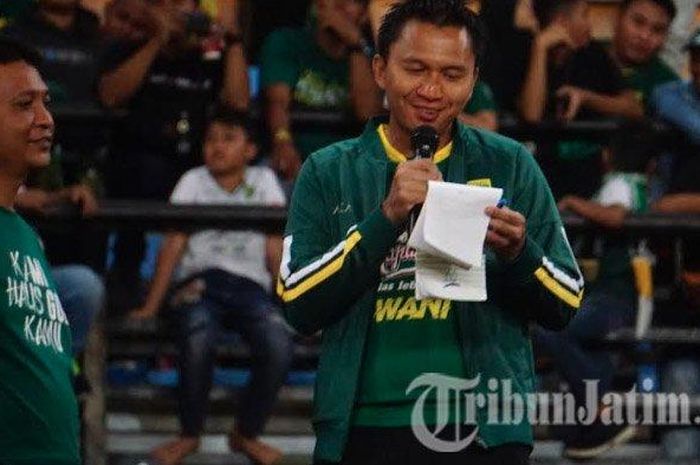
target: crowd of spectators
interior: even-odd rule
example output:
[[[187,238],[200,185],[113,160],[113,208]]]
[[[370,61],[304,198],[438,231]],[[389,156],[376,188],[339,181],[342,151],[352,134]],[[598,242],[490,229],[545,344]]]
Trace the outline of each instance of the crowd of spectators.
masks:
[[[104,154],[85,145],[86,134],[76,125],[59,126],[53,166],[33,176],[16,201],[18,209],[37,213],[59,202],[73,202],[89,215],[98,205],[97,197],[194,203],[285,205],[302,162],[313,152],[346,136],[322,127],[297,128],[294,124],[294,110],[342,112],[353,125],[384,112],[384,98],[372,75],[374,44],[380,18],[394,0],[309,0],[304,24],[274,29],[254,48],[248,42],[250,23],[245,25],[242,2],[199,2],[195,0],[110,0],[99,16],[76,0],[25,0],[0,3],[0,33],[36,47],[43,57],[42,70],[54,103],[75,108],[125,110],[127,115],[117,121]],[[527,123],[584,121],[604,118],[623,120],[623,130],[608,144],[586,138],[538,140],[534,153],[562,209],[616,229],[628,212],[700,213],[700,33],[691,32],[698,1],[621,0],[609,43],[593,40],[589,3],[585,0],[467,0],[464,5],[479,11],[490,44],[471,99],[460,118],[463,123],[496,132],[503,114]],[[281,238],[246,232],[226,234],[208,231],[196,235],[167,234],[148,293],[140,272],[146,241],[141,233],[119,234],[111,249],[111,283],[131,297],[121,301],[134,319],[154,316],[168,301],[177,315],[183,352],[181,402],[182,436],[192,441],[167,444],[158,450],[161,463],[175,463],[198,446],[210,381],[214,348],[209,334],[233,326],[263,355],[255,364],[248,407],[267,413],[289,363],[290,336],[272,316],[277,311],[268,291],[279,266]],[[542,351],[550,354],[578,396],[583,377],[602,379],[607,387],[614,371],[610,357],[581,347],[584,338],[633,323],[636,306],[634,280],[629,264],[631,244],[599,240],[594,248],[602,266],[582,313],[565,333],[537,332]],[[78,351],[82,350],[90,322],[105,303],[104,265],[77,256],[56,260],[54,272]],[[278,453],[255,441],[267,416],[244,411],[241,429],[232,434],[230,443],[265,464]],[[700,256],[690,247],[683,282],[684,306],[699,308]],[[649,117],[663,122],[681,136],[662,149],[646,122]],[[61,256],[66,241],[47,239],[49,257]],[[232,301],[247,308],[236,316],[225,313]],[[572,452],[588,438],[584,433],[568,445]],[[260,115],[257,129],[248,124],[251,113]],[[682,79],[686,54],[690,78]],[[98,256],[105,247],[95,244]]]

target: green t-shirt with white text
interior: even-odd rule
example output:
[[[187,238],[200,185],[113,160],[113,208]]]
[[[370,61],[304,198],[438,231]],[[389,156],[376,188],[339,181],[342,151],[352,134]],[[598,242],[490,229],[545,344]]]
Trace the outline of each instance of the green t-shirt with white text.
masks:
[[[0,208],[0,281],[4,289],[0,298],[0,465],[80,465],[79,446],[79,423],[77,403],[72,386],[71,369],[72,360],[69,324],[60,302],[42,249],[35,233],[16,213]]]
[[[261,84],[263,88],[276,84],[286,84],[292,90],[292,107],[301,109],[345,111],[350,109],[349,92],[349,62],[347,58],[336,60],[328,56],[317,44],[312,29],[308,27],[297,29],[285,28],[273,31],[265,41],[261,51],[260,61],[261,69]],[[294,141],[303,158],[317,150],[345,138],[344,135],[321,129],[311,129],[303,131],[294,131]]]
[[[447,376],[464,379],[466,375],[457,318],[451,301],[447,299],[429,298],[418,301],[415,297],[415,250],[408,246],[408,231],[403,231],[381,265],[381,280],[376,290],[375,307],[367,337],[353,419],[353,424],[359,426],[402,427],[411,425],[411,413],[420,394],[417,389],[407,393],[407,389],[416,378],[427,373],[437,373]],[[444,161],[450,156],[452,143],[435,153],[434,161],[447,180],[447,165]],[[404,156],[390,145],[380,128],[379,132],[389,159],[394,161]],[[425,420],[429,425],[436,422],[438,405],[433,402],[425,405]],[[447,399],[447,408],[451,424],[460,421],[455,416],[455,399]]]

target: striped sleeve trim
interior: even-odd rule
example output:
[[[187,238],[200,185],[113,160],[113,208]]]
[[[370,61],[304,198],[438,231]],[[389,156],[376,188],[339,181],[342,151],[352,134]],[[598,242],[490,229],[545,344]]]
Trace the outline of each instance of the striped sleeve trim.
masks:
[[[294,273],[290,273],[289,266],[291,259],[291,249],[293,241],[293,236],[287,236],[284,240],[283,252],[280,276],[278,280],[276,290],[279,297],[285,302],[289,302],[297,298],[329,278],[342,268],[346,257],[356,246],[362,237],[354,225],[348,232],[346,238],[331,250]]]
[[[544,267],[556,280],[560,282],[574,293],[580,292],[583,288],[584,284],[583,278],[579,275],[578,279],[573,278],[561,269],[557,268],[555,264],[546,257],[543,257],[542,262]]]
[[[543,256],[542,265],[534,273],[537,279],[551,292],[560,299],[575,309],[580,307],[583,296],[583,278],[579,275],[578,279],[573,278],[555,266],[555,264]]]

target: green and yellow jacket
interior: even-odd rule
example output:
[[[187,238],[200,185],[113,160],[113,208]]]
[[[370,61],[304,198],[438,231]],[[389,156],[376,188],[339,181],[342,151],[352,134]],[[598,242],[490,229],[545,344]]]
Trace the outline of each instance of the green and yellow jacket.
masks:
[[[368,335],[375,312],[387,311],[378,304],[377,295],[385,260],[404,231],[392,225],[382,212],[380,206],[388,192],[400,155],[384,148],[379,120],[371,120],[360,137],[334,144],[315,153],[306,160],[297,180],[290,207],[284,242],[283,258],[277,292],[285,304],[285,315],[290,324],[301,333],[310,334],[322,329],[322,348],[316,381],[313,422],[317,438],[315,457],[320,460],[337,461],[341,460],[356,406]],[[534,391],[535,380],[529,324],[535,322],[549,329],[564,329],[580,304],[583,293],[583,281],[572,253],[551,192],[533,157],[517,142],[490,132],[476,129],[457,123],[449,152],[442,151],[435,161],[445,181],[501,187],[511,207],[527,218],[527,238],[523,253],[514,261],[507,264],[486,248],[487,300],[483,302],[451,302],[466,377],[482,379],[474,393],[489,393],[487,379],[510,380],[513,393],[524,395]],[[527,420],[511,425],[488,424],[486,408],[478,408],[476,415],[481,443],[488,447],[510,442],[532,443],[532,429]],[[412,311],[425,310],[420,303],[412,303]]]

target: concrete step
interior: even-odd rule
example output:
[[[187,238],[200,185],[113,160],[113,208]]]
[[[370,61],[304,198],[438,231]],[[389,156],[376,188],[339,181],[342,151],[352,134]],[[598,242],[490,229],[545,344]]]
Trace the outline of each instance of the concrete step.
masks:
[[[117,434],[177,434],[180,430],[180,425],[177,416],[172,414],[141,414],[119,413],[108,413],[106,419],[106,424],[108,431]],[[297,417],[273,416],[268,422],[265,429],[266,433],[272,435],[297,436],[312,435],[312,426],[308,417]],[[205,431],[210,434],[225,434],[231,431],[236,419],[230,415],[211,414],[206,418]]]
[[[127,387],[108,387],[107,392],[107,411],[122,413],[155,413],[159,414],[176,412],[177,404],[175,388],[165,388],[149,385],[138,385]],[[283,386],[279,393],[274,415],[310,417],[311,413],[313,396],[313,388],[306,386]],[[210,411],[220,414],[234,414],[240,390],[222,387],[214,387],[210,394]]]
[[[148,453],[159,445],[176,437],[170,434],[112,434],[108,436],[109,465],[157,465],[149,460]],[[219,434],[203,436],[199,452],[190,456],[184,461],[182,465],[247,465],[251,463],[246,457],[240,454],[229,452],[226,435]],[[313,436],[294,436],[266,435],[261,438],[271,445],[283,451],[286,459],[279,465],[288,465],[309,464],[315,442]]]
[[[158,445],[175,437],[171,435],[110,434],[108,443],[111,465],[153,465],[148,460],[148,452]],[[698,465],[700,460],[673,461],[663,458],[659,445],[630,443],[607,452],[597,459],[585,463],[589,465]],[[184,465],[241,465],[250,463],[247,459],[239,454],[232,454],[228,449],[225,435],[207,435],[203,439],[200,451],[187,458]],[[285,452],[285,458],[281,465],[291,465],[310,464],[315,438],[308,436],[288,437],[284,436],[266,435],[262,439]],[[562,465],[573,465],[578,463],[561,458],[562,443],[555,441],[536,441],[531,458],[531,464]]]

